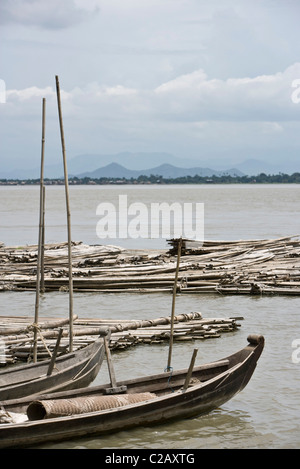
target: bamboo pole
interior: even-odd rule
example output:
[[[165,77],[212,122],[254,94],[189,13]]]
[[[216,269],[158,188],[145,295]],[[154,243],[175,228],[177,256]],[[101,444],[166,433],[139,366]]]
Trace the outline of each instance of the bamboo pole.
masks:
[[[171,319],[170,336],[169,348],[168,357],[167,369],[169,370],[171,367],[171,360],[173,343],[174,321],[175,307],[175,303],[177,288],[178,274],[179,272],[180,260],[182,241],[182,239],[179,240],[178,246],[177,261],[175,277],[173,290],[172,305]]]
[[[6,336],[16,334],[25,334],[29,332],[30,332],[32,326],[33,325],[24,323],[21,327],[21,325],[16,325],[15,326],[11,324],[14,318],[10,317],[9,319],[10,325],[12,327],[0,327],[0,336]],[[39,328],[40,330],[53,329],[60,327],[66,324],[68,324],[69,320],[67,319],[58,319],[60,320],[55,320],[47,322],[41,323],[40,322]],[[76,314],[72,319],[76,320],[78,316]],[[18,323],[18,320],[16,320],[16,324]]]
[[[40,286],[41,264],[41,253],[42,233],[43,211],[43,189],[44,167],[44,157],[45,135],[45,120],[46,104],[46,100],[47,99],[43,98],[42,105],[42,130],[41,153],[41,158],[40,181],[40,201],[39,224],[38,247],[37,267],[36,282],[35,314],[34,319],[34,342],[33,361],[36,362],[37,360],[37,337],[38,327],[39,305]]]
[[[86,319],[76,322],[74,329],[74,339],[73,348],[82,347],[84,344],[94,342],[96,336],[107,334],[108,328],[111,333],[109,348],[113,350],[120,350],[140,344],[153,344],[169,342],[170,336],[169,330],[171,317],[133,321],[125,320],[105,320],[105,323],[97,319]],[[181,341],[202,340],[220,337],[222,333],[231,332],[238,329],[240,325],[236,323],[237,318],[202,318],[201,313],[190,313],[174,316],[174,341]],[[8,321],[6,321],[5,327],[1,329],[4,333],[3,341],[8,354],[19,360],[27,359],[32,353],[29,318],[10,318],[10,322],[14,321],[7,330]],[[45,317],[44,322],[40,323],[39,329],[43,330],[43,335],[38,338],[37,354],[39,358],[47,357],[51,348],[55,345],[54,341],[59,335],[58,328],[67,323],[68,319],[48,321]],[[64,349],[67,345],[69,333],[67,328],[60,331],[62,339],[61,345]],[[113,391],[122,391],[118,387],[112,386]],[[27,328],[24,320],[29,322]]]
[[[43,185],[43,201],[42,220],[42,228],[41,257],[41,283],[40,288],[41,292],[45,292],[44,270],[44,266],[45,248],[45,185]]]
[[[71,220],[69,198],[68,176],[67,167],[64,133],[62,115],[60,93],[59,79],[56,75],[56,84],[57,98],[59,118],[61,138],[62,149],[64,170],[65,188],[66,205],[67,215],[67,221],[68,243],[68,259],[69,281],[69,326],[70,330],[69,343],[69,347],[70,353],[73,349],[73,290],[72,267],[72,251],[71,228]]]

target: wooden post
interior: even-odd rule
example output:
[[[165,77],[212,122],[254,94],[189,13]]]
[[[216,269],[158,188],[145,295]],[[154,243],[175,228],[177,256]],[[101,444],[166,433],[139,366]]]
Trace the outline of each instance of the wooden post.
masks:
[[[123,385],[119,386],[118,387],[115,375],[115,373],[111,356],[109,348],[108,339],[109,336],[104,336],[103,339],[104,343],[107,362],[109,374],[110,378],[111,386],[110,388],[106,388],[105,391],[106,394],[115,394],[122,393],[126,392],[127,388],[128,387]]]
[[[56,75],[56,84],[57,98],[60,128],[62,149],[64,170],[65,188],[67,219],[68,245],[68,259],[69,281],[69,352],[73,351],[73,290],[72,267],[72,250],[71,227],[71,220],[70,211],[69,196],[68,177],[64,135],[61,105],[60,92],[59,79]]]
[[[194,349],[190,364],[186,377],[185,382],[183,388],[183,393],[188,388],[189,384],[192,374],[196,357],[197,355],[198,349]]]
[[[47,373],[47,377],[51,375],[54,368],[55,363],[58,352],[59,347],[61,339],[63,333],[63,329],[61,328],[60,327],[56,343],[51,359],[48,369]]]
[[[108,342],[106,338],[106,337],[103,338],[104,342],[106,355],[110,380],[112,388],[116,388],[117,386],[114,369],[109,348]]]
[[[44,157],[45,135],[45,121],[46,101],[43,97],[42,106],[42,131],[41,154],[41,158],[40,181],[40,200],[39,223],[38,248],[37,263],[36,288],[35,310],[34,323],[34,340],[33,357],[33,361],[36,362],[37,360],[37,334],[39,310],[40,279],[41,271],[41,254],[42,232],[43,210],[43,189],[44,167]]]
[[[177,264],[173,289],[172,307],[171,318],[170,336],[169,349],[168,360],[167,369],[170,369],[171,365],[171,360],[173,343],[174,323],[175,305],[175,301],[177,289],[178,273],[179,273],[180,259],[182,242],[182,238],[181,238],[178,244]]]

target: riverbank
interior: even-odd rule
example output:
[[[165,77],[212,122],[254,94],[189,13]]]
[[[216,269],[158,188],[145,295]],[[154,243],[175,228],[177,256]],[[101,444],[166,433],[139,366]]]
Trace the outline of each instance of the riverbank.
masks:
[[[150,185],[197,184],[300,184],[300,172],[296,172],[292,174],[286,174],[282,173],[276,174],[268,174],[262,173],[255,175],[231,175],[229,174],[205,176],[196,175],[192,176],[169,177],[165,177],[156,174],[148,176],[144,175],[129,178],[123,177],[70,177],[68,181],[68,185]],[[0,185],[7,186],[13,186],[22,185],[20,186],[40,185],[40,179],[0,179]],[[55,185],[64,185],[64,178],[45,178],[44,184],[48,186]]]

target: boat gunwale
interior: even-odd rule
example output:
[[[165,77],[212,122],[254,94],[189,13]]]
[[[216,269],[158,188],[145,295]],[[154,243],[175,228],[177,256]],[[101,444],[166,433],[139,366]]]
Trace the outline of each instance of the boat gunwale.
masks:
[[[0,424],[0,429],[4,428],[8,425],[17,427],[21,426],[25,427],[39,424],[42,425],[46,425],[52,423],[64,422],[70,420],[80,420],[99,415],[113,414],[117,412],[124,412],[133,408],[142,407],[150,403],[173,400],[175,397],[183,394],[188,397],[191,394],[198,391],[203,388],[211,386],[218,381],[222,382],[227,377],[236,372],[236,371],[245,367],[247,362],[252,361],[252,360],[259,345],[258,343],[247,355],[244,359],[216,376],[203,382],[197,383],[189,387],[183,392],[181,388],[173,392],[170,388],[170,393],[154,397],[138,403],[130,404],[125,405],[125,406],[87,412],[81,414],[77,414],[55,417],[32,421],[28,420],[24,422],[16,424]],[[140,377],[135,379],[120,382],[122,385],[131,381],[132,384],[141,384],[150,377]],[[62,391],[53,394],[58,400],[60,399],[59,394],[62,394],[61,399],[65,396],[69,398],[68,394],[74,394],[74,389],[66,392]],[[83,396],[91,394],[95,392],[93,387],[86,387],[86,388],[75,390],[75,393],[85,390],[86,394],[82,393]],[[239,354],[249,348],[249,343],[247,346],[234,354],[230,356],[232,357]],[[34,400],[42,400],[45,394],[38,394]],[[151,376],[167,377],[168,373],[162,373],[160,374]],[[105,385],[96,387],[103,390],[110,385],[105,384]],[[186,373],[186,370],[178,370],[177,375]],[[206,365],[199,365],[195,370],[193,374],[197,374],[197,369]],[[253,370],[256,366],[256,360],[253,366]],[[219,362],[218,361],[211,363],[215,364]],[[49,397],[44,400],[50,400]]]

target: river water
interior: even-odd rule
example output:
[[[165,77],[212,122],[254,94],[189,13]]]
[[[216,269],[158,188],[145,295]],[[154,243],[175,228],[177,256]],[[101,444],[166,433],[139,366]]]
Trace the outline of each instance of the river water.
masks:
[[[299,347],[300,337],[299,323],[300,297],[256,297],[189,294],[176,297],[176,313],[200,311],[204,317],[243,316],[240,329],[216,339],[184,343],[174,343],[172,361],[173,369],[188,367],[194,346],[198,348],[197,363],[203,363],[224,357],[243,347],[250,333],[264,334],[266,342],[265,348],[252,379],[244,390],[225,405],[207,415],[153,427],[138,428],[99,438],[88,438],[42,446],[52,448],[188,449],[211,448],[298,448],[300,444],[300,354],[294,344]],[[133,239],[101,240],[97,237],[96,228],[99,217],[96,212],[98,204],[110,201],[117,206],[119,195],[127,195],[129,204],[137,202],[147,205],[157,202],[204,203],[204,239],[224,240],[273,238],[300,234],[300,185],[220,185],[190,186],[171,186],[70,186],[72,239],[91,244],[116,244],[129,248],[167,248],[167,242],[162,239]],[[74,297],[74,313],[82,317],[118,318],[129,319],[155,318],[170,314],[172,300],[170,294],[114,294],[76,293]],[[39,188],[24,186],[0,186],[0,240],[7,245],[22,245],[37,243]],[[167,365],[168,345],[144,345],[113,354],[117,380],[162,372]],[[61,242],[67,239],[64,194],[64,187],[46,187],[46,242]],[[35,292],[5,292],[0,294],[0,315],[34,315]],[[65,317],[68,307],[67,293],[55,292],[41,296],[40,316]],[[94,384],[109,381],[105,362]]]

